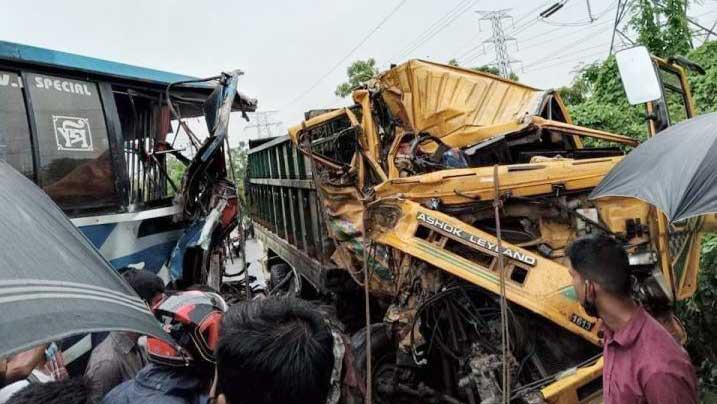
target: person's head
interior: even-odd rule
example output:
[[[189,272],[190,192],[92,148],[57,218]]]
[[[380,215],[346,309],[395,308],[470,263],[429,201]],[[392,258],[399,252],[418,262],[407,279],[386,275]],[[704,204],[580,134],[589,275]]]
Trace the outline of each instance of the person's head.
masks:
[[[184,291],[167,295],[155,308],[155,316],[177,345],[152,337],[147,338],[147,350],[149,361],[164,366],[190,368],[204,381],[210,381],[214,371],[215,357],[215,352],[219,337],[221,322],[227,307],[223,299],[215,293],[196,291]]]
[[[39,403],[46,404],[94,404],[98,403],[91,382],[87,379],[83,377],[79,377],[60,381],[56,381],[45,383],[31,383],[26,387],[11,396],[5,404],[35,404]]]
[[[165,285],[161,278],[149,271],[128,267],[119,269],[121,275],[140,297],[151,307],[152,307],[162,299],[165,289]]]
[[[218,403],[230,404],[309,403],[321,404],[326,402],[330,387],[332,371],[334,367],[333,336],[329,327],[316,307],[305,301],[293,298],[271,298],[238,303],[229,309],[222,324],[222,334],[217,350],[217,375],[215,395]]]
[[[618,299],[630,299],[630,273],[628,256],[620,243],[609,236],[600,234],[581,237],[573,241],[568,247],[566,252],[571,264],[570,272],[578,298],[588,314],[598,316],[596,305],[597,300],[602,296],[608,296]]]

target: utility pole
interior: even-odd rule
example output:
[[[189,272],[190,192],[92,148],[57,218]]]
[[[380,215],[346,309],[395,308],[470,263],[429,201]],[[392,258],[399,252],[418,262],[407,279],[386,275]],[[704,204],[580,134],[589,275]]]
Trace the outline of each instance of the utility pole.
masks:
[[[512,63],[516,63],[520,61],[511,59],[507,49],[507,41],[517,41],[512,37],[507,37],[503,29],[503,20],[509,19],[512,20],[512,17],[507,13],[509,9],[502,9],[491,11],[476,11],[481,17],[478,21],[489,21],[491,26],[492,36],[484,41],[484,44],[487,43],[493,44],[496,58],[495,65],[498,69],[501,77],[509,78],[513,72],[512,69]]]
[[[258,111],[250,114],[250,121],[253,120],[253,124],[245,126],[244,130],[251,129],[256,129],[256,138],[260,138],[275,137],[274,129],[281,126],[283,122],[273,119],[273,116],[279,111],[273,110],[269,110],[267,111]]]

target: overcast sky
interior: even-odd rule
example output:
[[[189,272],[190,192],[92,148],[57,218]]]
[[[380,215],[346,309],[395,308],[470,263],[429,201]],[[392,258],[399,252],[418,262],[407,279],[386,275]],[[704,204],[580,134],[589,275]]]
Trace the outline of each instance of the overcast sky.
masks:
[[[346,67],[355,59],[374,57],[382,69],[410,58],[421,58],[441,62],[456,58],[464,65],[471,66],[492,63],[496,57],[490,46],[484,54],[480,43],[492,36],[488,21],[479,22],[478,10],[507,9],[512,18],[503,21],[505,33],[517,40],[507,44],[511,57],[522,62],[513,65],[522,82],[541,88],[557,87],[571,83],[576,66],[607,57],[617,0],[590,0],[592,15],[598,18],[590,24],[586,0],[570,0],[546,22],[537,20],[538,13],[556,1],[538,0],[365,0],[221,1],[123,0],[30,1],[0,0],[0,39],[196,76],[210,76],[220,71],[238,68],[246,72],[240,83],[241,91],[259,100],[260,110],[277,110],[273,118],[282,122],[284,127],[299,123],[305,110],[345,105],[350,101],[334,96],[334,89],[346,76]],[[690,16],[711,27],[717,17],[717,1],[706,0],[690,9]],[[243,130],[243,124],[233,119],[233,132],[244,138],[255,136],[255,130]],[[339,63],[393,11],[392,15],[346,61]]]

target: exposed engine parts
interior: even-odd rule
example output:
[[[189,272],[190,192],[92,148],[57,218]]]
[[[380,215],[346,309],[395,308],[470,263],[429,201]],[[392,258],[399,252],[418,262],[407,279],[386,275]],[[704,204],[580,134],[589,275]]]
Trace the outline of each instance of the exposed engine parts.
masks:
[[[573,402],[577,396],[586,401],[601,395],[600,322],[583,311],[572,283],[565,251],[572,240],[587,234],[607,234],[621,242],[630,260],[636,299],[680,334],[670,309],[676,295],[689,293],[685,279],[696,274],[699,234],[698,227],[666,228],[655,211],[641,201],[618,198],[590,199],[590,192],[622,158],[625,148],[637,145],[635,139],[570,124],[569,114],[558,95],[478,72],[422,61],[410,61],[386,71],[366,87],[353,92],[353,107],[307,113],[305,121],[289,130],[289,137],[306,170],[294,178],[286,147],[276,140],[257,145],[256,170],[266,176],[265,162],[279,155],[279,176],[257,177],[249,195],[257,201],[257,223],[267,227],[267,243],[280,238],[310,253],[296,261],[297,271],[318,285],[333,273],[330,291],[349,325],[363,309],[363,296],[365,286],[374,327],[382,330],[379,345],[371,346],[374,390],[378,402],[494,403],[506,397],[515,403]],[[307,243],[309,236],[289,230],[304,227],[305,217],[315,217],[311,230],[321,228],[319,238]],[[317,215],[301,196],[306,190],[316,197]],[[270,206],[288,200],[289,212]],[[298,211],[302,221],[287,220]],[[317,272],[308,268],[322,262]],[[276,244],[275,251],[290,248]]]

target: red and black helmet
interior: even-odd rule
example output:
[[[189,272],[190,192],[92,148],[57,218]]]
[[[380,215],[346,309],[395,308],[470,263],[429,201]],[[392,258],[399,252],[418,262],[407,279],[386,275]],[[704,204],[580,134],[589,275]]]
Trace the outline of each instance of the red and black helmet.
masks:
[[[217,293],[198,291],[185,291],[168,295],[153,308],[155,316],[162,324],[163,328],[173,339],[177,345],[152,337],[147,338],[147,352],[150,360],[156,363],[172,366],[188,366],[196,361],[215,363],[214,353],[219,337],[219,329],[224,313],[227,309],[227,304]]]

